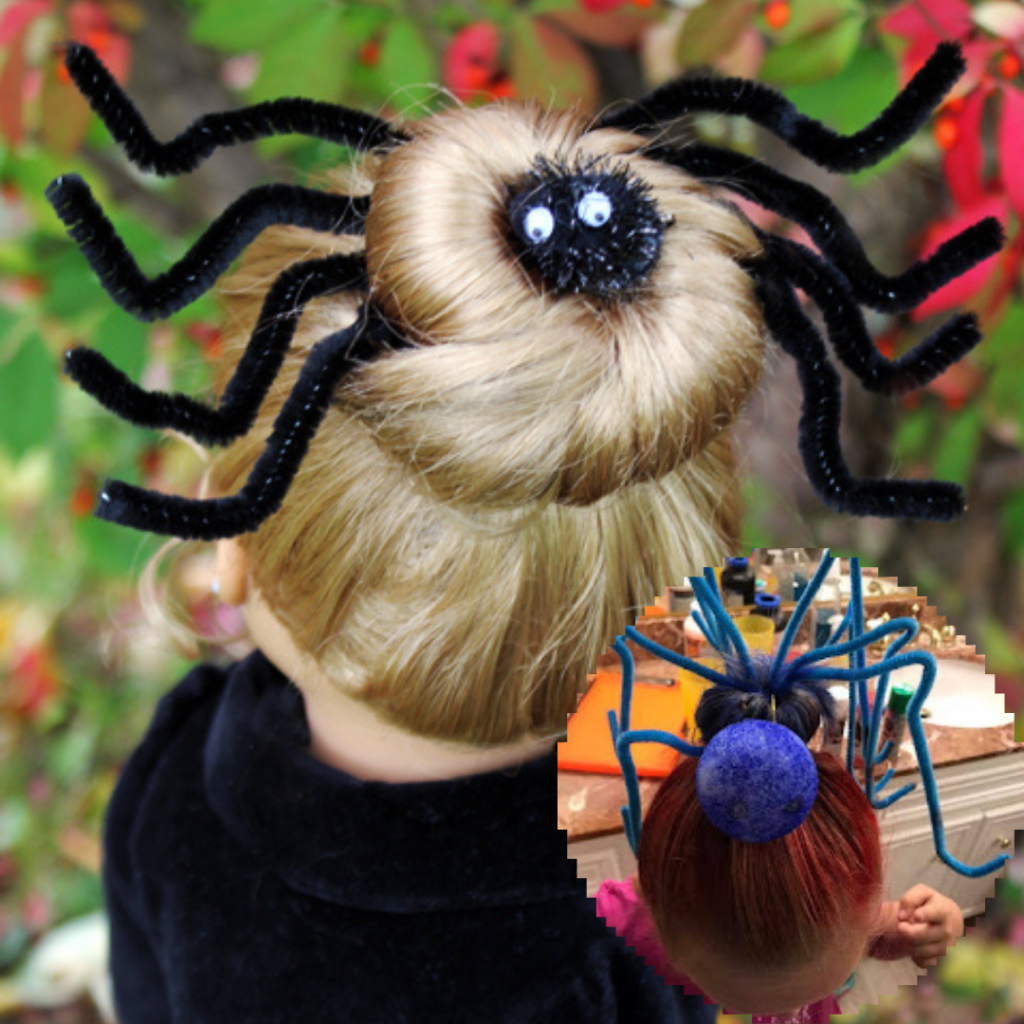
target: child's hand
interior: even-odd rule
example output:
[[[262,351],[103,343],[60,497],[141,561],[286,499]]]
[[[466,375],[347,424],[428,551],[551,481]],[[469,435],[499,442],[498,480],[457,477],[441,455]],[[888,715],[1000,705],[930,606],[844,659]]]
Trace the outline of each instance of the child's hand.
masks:
[[[909,946],[909,955],[918,966],[925,968],[934,966],[949,946],[965,933],[962,912],[956,903],[928,886],[919,884],[907,891],[899,900],[897,926],[899,934]]]

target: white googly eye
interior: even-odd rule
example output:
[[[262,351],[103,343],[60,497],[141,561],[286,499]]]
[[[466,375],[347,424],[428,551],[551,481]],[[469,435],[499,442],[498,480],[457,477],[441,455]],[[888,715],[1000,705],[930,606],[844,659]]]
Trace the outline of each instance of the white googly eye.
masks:
[[[577,205],[576,214],[582,222],[591,227],[601,227],[609,220],[612,214],[612,202],[605,193],[596,190],[592,190],[581,197]]]
[[[529,210],[524,218],[523,227],[526,235],[533,243],[540,243],[546,241],[552,234],[555,226],[554,217],[550,209],[543,206],[538,206]]]

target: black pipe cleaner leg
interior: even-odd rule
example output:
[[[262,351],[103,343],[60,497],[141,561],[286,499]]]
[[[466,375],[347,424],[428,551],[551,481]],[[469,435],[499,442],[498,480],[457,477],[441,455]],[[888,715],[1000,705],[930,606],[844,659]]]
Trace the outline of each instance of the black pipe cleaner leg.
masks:
[[[795,359],[804,398],[800,421],[800,451],[810,481],[824,503],[836,511],[861,516],[948,521],[961,515],[965,508],[963,490],[955,484],[938,481],[913,481],[853,477],[843,457],[839,441],[841,417],[841,391],[838,373],[828,360],[827,350],[819,332],[803,311],[791,285],[765,272],[755,277],[769,329],[784,350]]]
[[[791,145],[795,150],[828,170],[847,173],[870,167],[897,150],[920,130],[967,67],[958,42],[940,41],[933,54],[883,112],[869,124],[849,137],[839,134],[822,123],[799,112],[792,103],[771,87],[742,78],[684,78],[665,84],[644,97],[598,119],[595,128],[616,128],[631,131],[661,130],[666,123],[692,112],[711,112],[742,116],[754,121]]]
[[[825,318],[829,341],[841,362],[857,376],[867,389],[883,393],[903,393],[924,386],[957,362],[979,343],[983,338],[973,314],[963,314],[952,317],[912,349],[892,361],[879,352],[870,335],[849,282],[840,271],[802,244],[759,231],[768,259],[777,271],[797,287],[803,289],[822,311]]]
[[[134,164],[140,168],[164,176],[178,175],[193,170],[218,148],[283,134],[300,134],[365,151],[409,141],[407,136],[389,123],[371,115],[335,104],[305,99],[281,99],[231,111],[202,115],[167,144],[158,142],[130,100],[92,50],[78,43],[67,43],[65,53],[65,66],[77,87]]]
[[[366,288],[365,264],[360,255],[338,255],[292,265],[277,278],[266,295],[256,327],[216,409],[180,393],[149,392],[139,387],[96,350],[81,346],[65,353],[65,372],[110,411],[140,427],[177,430],[207,446],[225,445],[249,431],[266,395],[283,362],[304,309],[312,299],[338,289]]]
[[[245,485],[233,496],[204,500],[165,495],[109,479],[105,484],[95,514],[102,519],[141,530],[189,539],[214,540],[254,531],[280,507],[315,434],[328,411],[335,388],[358,359],[372,357],[388,330],[364,305],[354,323],[313,345],[296,383],[277,418],[271,434]]]
[[[916,308],[931,294],[983,261],[999,252],[1004,243],[1004,232],[997,217],[984,218],[941,245],[931,256],[914,264],[903,273],[891,277],[878,271],[869,261],[858,237],[831,200],[812,186],[792,179],[749,156],[710,146],[699,144],[677,150],[655,146],[644,153],[679,168],[708,184],[718,184],[748,198],[805,229],[824,255],[841,270],[849,280],[859,302],[878,311],[897,313]]]
[[[106,290],[118,305],[144,322],[165,318],[190,304],[209,289],[233,261],[262,231],[273,225],[287,225],[340,234],[361,233],[369,206],[369,197],[351,197],[324,193],[298,186],[278,184],[257,187],[244,194],[221,214],[182,258],[168,270],[151,279],[146,277],[79,175],[69,174],[56,179],[47,187],[46,196]]]

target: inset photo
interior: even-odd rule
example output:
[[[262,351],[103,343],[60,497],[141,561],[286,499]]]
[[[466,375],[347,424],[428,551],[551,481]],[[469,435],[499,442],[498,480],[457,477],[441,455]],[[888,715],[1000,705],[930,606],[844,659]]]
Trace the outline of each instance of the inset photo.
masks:
[[[1016,831],[1024,826],[1024,747],[981,653],[941,613],[941,598],[822,549],[760,549],[666,588],[599,660],[559,747],[559,824],[599,917],[665,981],[755,1022],[820,1022],[870,1006],[918,979],[958,967],[955,945],[980,915],[1013,861]]]

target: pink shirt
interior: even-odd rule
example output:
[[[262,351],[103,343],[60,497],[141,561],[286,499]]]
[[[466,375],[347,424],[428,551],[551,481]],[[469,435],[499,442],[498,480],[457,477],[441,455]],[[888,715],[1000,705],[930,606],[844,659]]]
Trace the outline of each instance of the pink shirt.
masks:
[[[607,924],[669,984],[682,985],[686,993],[704,996],[706,1003],[712,1003],[697,986],[669,963],[657,934],[652,915],[635,890],[631,878],[624,881],[607,880],[602,883],[596,897],[598,915],[605,918]],[[798,1010],[794,1015],[752,1015],[753,1024],[829,1024],[831,1015],[843,1013],[839,1003],[834,994]]]

